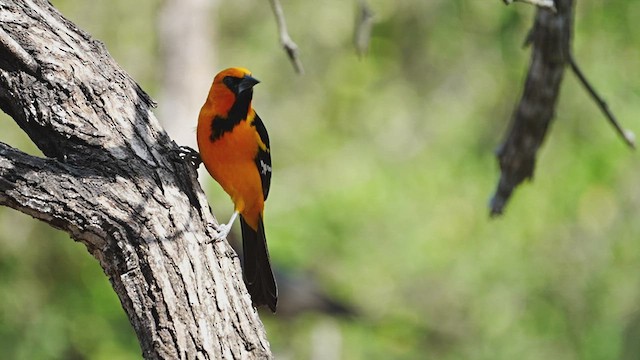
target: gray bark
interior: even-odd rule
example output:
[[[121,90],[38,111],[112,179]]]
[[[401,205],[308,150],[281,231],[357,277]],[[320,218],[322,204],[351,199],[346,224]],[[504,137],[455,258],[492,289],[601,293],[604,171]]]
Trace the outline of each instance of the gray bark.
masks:
[[[264,330],[243,284],[238,258],[225,241],[211,243],[216,224],[192,167],[168,156],[175,147],[152,113],[153,102],[109,55],[104,46],[64,18],[46,0],[0,0],[0,108],[12,117],[42,151],[46,158],[34,157],[0,142],[0,204],[11,207],[66,231],[77,241],[81,242],[100,263],[111,282],[138,336],[144,357],[150,359],[270,358],[271,354]]]

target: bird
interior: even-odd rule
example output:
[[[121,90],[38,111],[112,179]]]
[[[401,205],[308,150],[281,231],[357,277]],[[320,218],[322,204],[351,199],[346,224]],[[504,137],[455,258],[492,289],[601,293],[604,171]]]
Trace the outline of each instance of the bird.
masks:
[[[271,267],[264,226],[264,205],[269,193],[272,172],[272,168],[269,138],[265,125],[252,107],[253,89],[259,82],[248,69],[239,67],[223,69],[215,76],[206,100],[199,113],[197,129],[197,142],[201,160],[209,174],[215,179],[229,196],[234,204],[234,211],[228,223],[220,225],[216,238],[221,239],[228,235],[238,215],[240,219],[243,245],[243,278],[255,308],[265,305],[275,314],[278,295],[276,281]]]

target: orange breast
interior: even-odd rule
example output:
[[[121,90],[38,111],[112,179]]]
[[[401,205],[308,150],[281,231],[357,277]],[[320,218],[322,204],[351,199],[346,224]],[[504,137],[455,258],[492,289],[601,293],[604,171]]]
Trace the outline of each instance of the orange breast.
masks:
[[[257,229],[258,216],[262,214],[264,206],[264,201],[260,176],[254,161],[255,157],[258,152],[258,136],[254,127],[250,125],[249,121],[243,121],[236,125],[232,131],[225,133],[214,142],[210,141],[212,116],[208,116],[203,110],[200,115],[197,133],[198,145],[203,162],[207,170],[229,195],[234,203],[236,210],[241,213],[249,225]],[[252,120],[255,113],[250,111],[248,118]]]

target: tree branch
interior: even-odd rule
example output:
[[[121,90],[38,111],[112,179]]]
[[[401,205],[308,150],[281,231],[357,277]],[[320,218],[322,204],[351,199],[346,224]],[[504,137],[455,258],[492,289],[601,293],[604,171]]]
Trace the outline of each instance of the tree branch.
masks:
[[[285,50],[295,70],[299,74],[304,74],[304,69],[299,56],[299,50],[297,45],[291,38],[288,32],[283,10],[279,0],[269,0],[276,19],[279,35],[279,37],[281,44]]]
[[[503,143],[496,151],[501,171],[501,176],[495,193],[490,203],[490,211],[492,216],[501,214],[514,189],[524,180],[532,178],[538,149],[542,143],[553,118],[567,59],[570,49],[573,21],[573,0],[555,0],[556,12],[545,8],[538,8],[530,38],[532,46],[531,62],[525,83],[522,97],[512,116],[510,128]]]
[[[572,51],[569,54],[569,63],[574,73],[578,78],[589,94],[617,132],[629,147],[635,148],[635,136],[633,132],[623,129],[609,108],[606,102],[597,93],[591,84],[590,84],[581,70],[578,66],[573,56]]]
[[[534,25],[526,40],[524,45],[533,45],[531,62],[522,97],[512,117],[511,126],[505,140],[496,151],[501,170],[501,176],[495,193],[490,203],[490,212],[492,216],[501,214],[514,189],[524,180],[532,178],[538,149],[542,143],[553,118],[566,63],[568,63],[585,88],[619,134],[630,147],[635,148],[635,136],[632,132],[624,130],[620,125],[604,100],[599,96],[581,71],[572,55],[571,42],[573,23],[573,0],[554,0],[554,10],[538,8]],[[547,0],[527,0],[527,2],[539,5]],[[504,0],[508,5],[513,0]]]
[[[66,231],[76,240],[85,244],[92,255],[97,258],[111,282],[138,336],[145,359],[224,358],[262,359],[272,357],[264,330],[244,286],[238,258],[225,241],[211,243],[215,224],[193,168],[184,162],[172,160],[169,155],[176,146],[168,137],[152,113],[153,102],[109,55],[104,46],[64,18],[45,0],[3,0],[0,11],[0,108],[12,117],[48,158],[37,158],[0,143],[0,204],[11,207]]]

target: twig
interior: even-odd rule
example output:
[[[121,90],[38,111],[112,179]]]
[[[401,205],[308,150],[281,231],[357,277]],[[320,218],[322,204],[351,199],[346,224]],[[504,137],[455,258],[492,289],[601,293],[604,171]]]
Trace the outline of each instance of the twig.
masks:
[[[273,11],[276,18],[279,34],[280,41],[295,69],[298,74],[304,74],[304,71],[302,63],[299,57],[299,50],[297,45],[291,38],[288,33],[287,27],[282,7],[279,0],[269,0]]]
[[[568,60],[571,68],[574,73],[578,78],[589,94],[593,99],[612,125],[628,146],[635,149],[635,134],[631,131],[623,129],[609,108],[606,102],[597,93],[578,66],[571,52],[569,52]]]
[[[374,14],[366,0],[359,0],[354,34],[354,46],[359,57],[364,56],[367,52],[369,47],[374,20]]]

